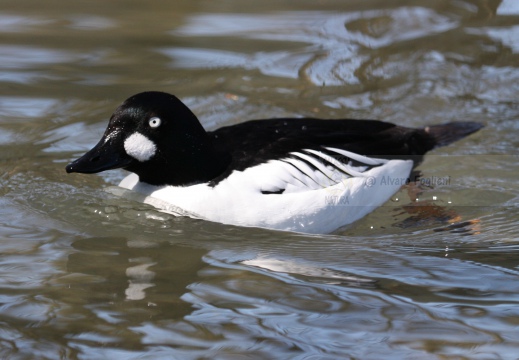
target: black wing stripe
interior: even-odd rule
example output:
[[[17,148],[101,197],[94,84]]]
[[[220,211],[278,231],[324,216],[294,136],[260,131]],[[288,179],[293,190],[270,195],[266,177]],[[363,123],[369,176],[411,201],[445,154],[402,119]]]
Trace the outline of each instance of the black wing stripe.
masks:
[[[351,177],[364,177],[365,175],[361,172],[357,170],[356,170],[344,163],[329,155],[313,150],[307,149],[306,151],[310,152],[320,157],[328,162],[336,168],[345,174]]]
[[[288,163],[295,167],[298,170],[304,175],[305,175],[304,178],[309,179],[316,183],[318,185],[320,185],[316,178],[311,166],[310,166],[304,161],[299,159],[291,158],[286,158],[282,160]],[[307,183],[303,181],[304,185],[308,185]]]
[[[372,158],[361,155],[345,150],[332,147],[325,147],[325,149],[332,151],[339,154],[347,157],[351,159],[367,165],[376,166],[383,165],[381,164],[387,163],[387,160],[382,159]]]
[[[337,181],[332,178],[330,173],[331,173],[330,169],[325,166],[322,160],[322,157],[321,160],[303,153],[297,152],[292,152],[291,155],[296,156],[302,159],[306,162],[310,164],[313,168],[321,173],[333,183],[337,184]]]

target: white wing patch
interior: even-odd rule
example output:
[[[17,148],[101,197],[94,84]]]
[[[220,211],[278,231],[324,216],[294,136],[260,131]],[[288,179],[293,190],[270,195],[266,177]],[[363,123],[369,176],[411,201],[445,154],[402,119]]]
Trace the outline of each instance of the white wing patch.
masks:
[[[388,160],[367,157],[336,148],[323,148],[326,152],[308,149],[290,153],[288,157],[277,160],[273,160],[246,170],[248,177],[258,191],[265,193],[292,193],[304,191],[322,189],[339,184],[350,178],[367,178],[366,170],[386,164]]]
[[[145,136],[138,132],[135,132],[127,138],[124,142],[124,148],[127,154],[141,162],[147,161],[156,154],[156,145],[149,139]]]

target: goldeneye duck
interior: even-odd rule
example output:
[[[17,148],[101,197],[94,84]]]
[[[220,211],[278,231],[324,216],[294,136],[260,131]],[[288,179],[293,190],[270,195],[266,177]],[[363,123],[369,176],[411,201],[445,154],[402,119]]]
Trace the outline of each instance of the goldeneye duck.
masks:
[[[312,118],[286,118],[253,120],[207,132],[190,109],[172,94],[151,91],[137,94],[124,101],[115,111],[102,138],[94,148],[66,167],[66,172],[95,173],[120,167],[131,172],[118,186],[146,195],[144,201],[164,211],[229,224],[307,233],[328,233],[361,218],[388,200],[402,186],[402,179],[408,179],[413,168],[425,153],[433,148],[451,143],[480,129],[483,125],[472,122],[457,122],[414,129],[374,120],[324,120]]]

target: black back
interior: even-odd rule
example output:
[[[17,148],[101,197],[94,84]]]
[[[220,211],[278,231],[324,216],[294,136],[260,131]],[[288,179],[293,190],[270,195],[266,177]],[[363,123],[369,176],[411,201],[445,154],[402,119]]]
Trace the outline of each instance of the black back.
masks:
[[[437,146],[442,146],[461,138],[481,128],[480,124],[468,122],[438,125],[421,129],[415,129],[397,126],[393,124],[375,120],[353,120],[349,119],[329,120],[324,120],[312,118],[279,118],[281,119],[254,120],[221,128],[207,134],[212,140],[215,150],[230,154],[232,159],[227,171],[221,174],[215,181],[224,178],[233,170],[243,170],[249,167],[274,159],[286,157],[289,153],[306,149],[323,150],[324,147],[335,147],[363,155],[385,158],[412,159],[417,166],[425,153]]]

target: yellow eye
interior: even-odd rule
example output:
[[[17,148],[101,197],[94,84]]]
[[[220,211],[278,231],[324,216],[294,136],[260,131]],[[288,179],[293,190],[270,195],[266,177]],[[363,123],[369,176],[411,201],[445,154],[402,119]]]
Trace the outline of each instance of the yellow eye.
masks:
[[[152,128],[156,128],[160,126],[161,124],[161,119],[157,117],[153,117],[149,119],[149,126]]]

